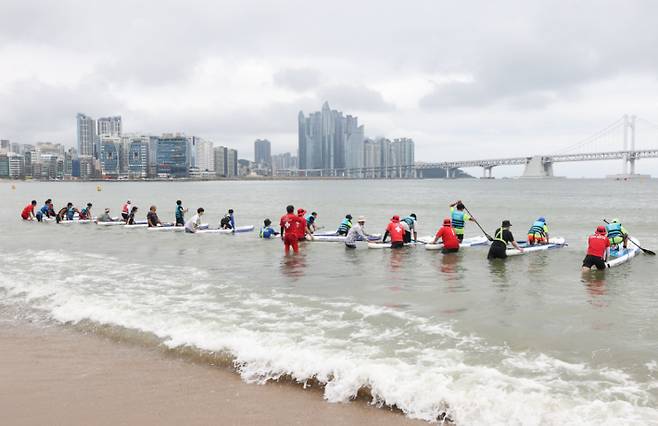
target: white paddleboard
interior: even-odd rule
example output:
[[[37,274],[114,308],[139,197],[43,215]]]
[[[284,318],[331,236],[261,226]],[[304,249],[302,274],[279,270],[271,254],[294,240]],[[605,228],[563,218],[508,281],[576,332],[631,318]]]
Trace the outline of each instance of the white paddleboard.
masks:
[[[489,243],[487,237],[482,235],[482,236],[473,237],[465,238],[460,244],[460,248],[472,247],[477,246],[488,245]],[[439,250],[443,248],[443,243],[433,244],[429,243],[425,245],[425,250]]]
[[[609,268],[615,267],[620,265],[629,261],[638,254],[641,250],[635,245],[630,241],[634,241],[638,246],[641,243],[636,239],[632,237],[629,237],[628,247],[625,249],[621,246],[616,250],[611,250],[606,265]]]
[[[236,227],[235,230],[223,229],[200,229],[195,232],[198,234],[225,234],[242,233],[249,232],[253,231],[254,227],[253,225],[246,226]]]

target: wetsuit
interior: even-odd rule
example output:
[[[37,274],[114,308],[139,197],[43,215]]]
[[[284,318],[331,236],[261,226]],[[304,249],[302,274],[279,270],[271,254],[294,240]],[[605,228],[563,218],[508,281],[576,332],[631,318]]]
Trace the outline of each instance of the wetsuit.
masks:
[[[490,260],[493,259],[503,259],[507,258],[507,243],[514,241],[514,237],[509,229],[505,229],[501,227],[496,230],[494,234],[494,239],[490,247],[487,258]]]

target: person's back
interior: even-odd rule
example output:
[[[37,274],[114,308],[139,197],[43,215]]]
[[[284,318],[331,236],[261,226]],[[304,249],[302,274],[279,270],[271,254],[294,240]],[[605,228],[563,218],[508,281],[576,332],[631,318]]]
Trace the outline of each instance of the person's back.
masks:
[[[196,214],[192,216],[193,217],[184,224],[185,232],[190,233],[195,233],[200,226],[201,224],[201,217],[204,213],[204,209],[202,208],[198,208]]]
[[[358,241],[367,241],[367,237],[364,232],[361,224],[357,223],[351,227],[345,239],[345,243],[349,245],[356,243]]]
[[[502,224],[494,233],[494,239],[490,247],[487,258],[490,259],[503,259],[507,258],[507,247],[508,243],[512,243],[517,248],[519,247],[514,240],[513,235],[509,229],[511,227],[511,223],[506,219]]]
[[[352,217],[351,215],[347,215],[341,222],[337,230],[338,235],[344,235],[346,236],[352,226],[352,222],[351,221]]]
[[[544,218],[542,216],[533,223],[528,232],[528,242],[532,245],[536,243],[539,244],[543,244],[548,243],[548,226]]]
[[[598,270],[602,270],[606,268],[605,259],[607,256],[607,251],[611,244],[607,234],[606,226],[599,226],[596,230],[595,234],[588,236],[588,247],[586,255],[583,261],[582,267],[583,271],[591,270],[592,267],[596,267]]]
[[[445,252],[450,251],[456,251],[460,248],[460,243],[455,231],[452,227],[450,222],[447,223],[449,224],[445,224],[440,228],[435,237],[436,240],[440,238],[443,242],[443,247]]]
[[[266,219],[265,218],[264,223],[259,232],[259,237],[262,238],[269,239],[273,236],[278,234],[278,232],[271,227],[271,221],[270,219]]]
[[[391,221],[387,226],[386,230],[390,236],[392,242],[404,242],[404,236],[405,230],[399,221]]]
[[[112,222],[114,221],[112,217],[110,215],[108,210],[107,210],[96,220],[99,222]]]

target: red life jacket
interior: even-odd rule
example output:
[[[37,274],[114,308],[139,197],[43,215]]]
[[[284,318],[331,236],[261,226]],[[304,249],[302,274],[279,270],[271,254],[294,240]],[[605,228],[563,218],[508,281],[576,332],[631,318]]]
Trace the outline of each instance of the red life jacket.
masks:
[[[588,240],[588,246],[587,255],[595,256],[600,258],[604,258],[606,250],[610,246],[610,242],[606,235],[600,235],[596,234],[590,236]]]
[[[404,241],[405,230],[402,226],[399,221],[397,222],[390,222],[386,229],[389,233],[392,242],[400,242]]]

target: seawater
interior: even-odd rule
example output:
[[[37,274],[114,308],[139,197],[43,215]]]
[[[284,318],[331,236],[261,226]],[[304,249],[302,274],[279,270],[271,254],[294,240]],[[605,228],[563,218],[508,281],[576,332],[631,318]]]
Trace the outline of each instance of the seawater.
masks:
[[[603,218],[617,217],[647,248],[658,248],[658,181],[618,182],[599,180],[541,180],[459,181],[422,180],[418,181],[328,181],[103,183],[99,193],[95,183],[12,183],[0,182],[0,310],[38,312],[61,324],[89,323],[150,334],[166,347],[228,354],[246,381],[260,383],[285,377],[322,383],[327,401],[348,401],[363,389],[368,389],[375,403],[399,408],[410,417],[433,421],[444,411],[459,424],[658,424],[658,298],[655,257],[641,255],[624,265],[601,274],[580,274],[586,239]],[[349,252],[339,243],[304,243],[299,256],[284,256],[280,240],[262,241],[253,233],[241,235],[194,235],[100,226],[22,223],[18,213],[32,198],[41,203],[50,196],[58,208],[70,200],[79,206],[93,201],[96,215],[109,206],[116,215],[127,198],[140,207],[142,216],[154,203],[162,220],[173,220],[176,198],[191,210],[203,206],[207,222],[216,226],[227,208],[234,208],[238,225],[260,225],[266,216],[276,223],[288,203],[319,213],[318,224],[332,230],[347,213],[367,216],[366,230],[381,233],[392,215],[418,214],[419,235],[433,235],[448,212],[448,204],[460,197],[490,234],[504,218],[512,221],[514,236],[521,239],[537,216],[547,216],[552,235],[567,237],[569,247],[488,263],[485,247],[465,249],[457,255],[446,256],[417,247],[396,251],[361,248]],[[482,234],[471,221],[467,226],[467,237]]]

